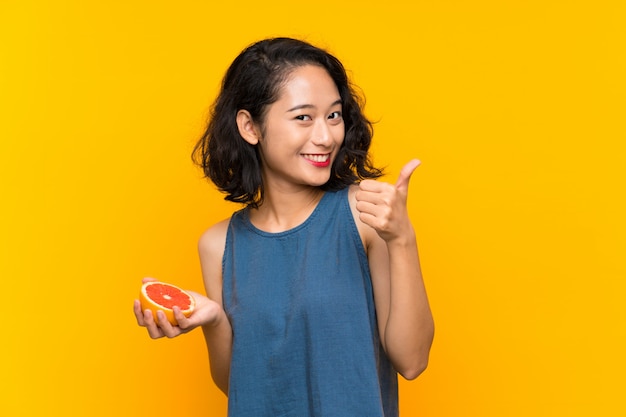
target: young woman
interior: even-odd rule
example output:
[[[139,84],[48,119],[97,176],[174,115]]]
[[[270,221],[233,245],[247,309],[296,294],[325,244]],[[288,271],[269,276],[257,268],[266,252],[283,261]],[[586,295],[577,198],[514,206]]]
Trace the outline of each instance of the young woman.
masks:
[[[212,377],[219,388],[227,394],[230,417],[322,416],[327,417],[397,416],[398,412],[397,373],[408,379],[416,378],[426,367],[435,328],[421,274],[415,235],[406,207],[409,178],[420,161],[412,160],[403,168],[395,185],[380,182],[381,171],[371,165],[368,153],[373,129],[363,114],[359,97],[350,84],[342,64],[329,53],[300,40],[279,38],[263,40],[245,49],[232,63],[226,74],[207,129],[194,151],[195,159],[228,200],[244,204],[242,209],[207,230],[199,240],[199,251],[207,297],[196,293],[196,311],[187,319],[176,309],[179,326],[172,326],[162,317],[160,327],[135,301],[135,312],[139,325],[144,326],[152,338],[174,337],[200,326],[203,330],[209,353]]]

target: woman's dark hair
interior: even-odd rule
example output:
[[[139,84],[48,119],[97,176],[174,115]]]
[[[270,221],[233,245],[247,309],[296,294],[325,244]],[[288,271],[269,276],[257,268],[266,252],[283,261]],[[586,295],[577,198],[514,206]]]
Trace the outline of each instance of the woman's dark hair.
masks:
[[[362,113],[363,98],[358,95],[348,79],[345,69],[339,60],[327,52],[303,41],[289,38],[274,38],[260,41],[246,48],[232,63],[222,81],[221,91],[212,107],[207,129],[195,146],[192,156],[195,163],[201,167],[205,175],[226,195],[225,199],[257,207],[263,200],[263,185],[261,171],[261,160],[256,146],[250,144],[241,137],[236,121],[238,110],[248,110],[254,122],[262,126],[269,105],[278,100],[281,88],[293,70],[304,65],[317,65],[325,68],[336,85],[341,98],[345,132],[344,140],[332,167],[329,181],[320,188],[327,190],[336,190],[344,188],[362,179],[381,177],[382,171],[372,165],[368,153],[373,134],[372,124]]]

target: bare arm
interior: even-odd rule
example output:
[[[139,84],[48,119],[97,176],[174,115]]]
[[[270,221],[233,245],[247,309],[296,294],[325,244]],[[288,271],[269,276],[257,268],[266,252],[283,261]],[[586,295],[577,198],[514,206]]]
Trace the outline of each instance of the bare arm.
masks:
[[[414,229],[409,219],[406,203],[409,179],[414,169],[420,164],[415,159],[404,167],[395,185],[365,179],[355,190],[352,202],[356,221],[367,250],[373,284],[379,331],[384,349],[397,371],[407,379],[415,379],[426,368],[434,333],[434,325],[422,277]]]
[[[224,393],[228,395],[228,386],[230,365],[232,350],[232,328],[223,308],[222,291],[222,259],[224,251],[228,219],[213,226],[203,234],[199,241],[198,247],[204,283],[208,298],[215,302],[219,308],[214,320],[202,326],[203,331],[209,355],[211,374],[215,383]]]
[[[151,338],[155,339],[164,337],[173,338],[190,331],[198,327],[202,327],[209,353],[210,365],[212,377],[217,386],[226,394],[228,393],[228,384],[232,345],[232,330],[223,308],[222,299],[222,272],[221,261],[224,249],[228,220],[216,225],[203,234],[198,244],[203,276],[207,297],[196,292],[188,291],[194,298],[196,302],[196,307],[190,317],[185,317],[178,307],[174,307],[174,314],[178,322],[178,326],[171,325],[162,311],[158,311],[159,325],[154,319],[152,313],[149,309],[142,311],[139,300],[134,300],[134,311],[138,325],[146,328]],[[143,282],[156,280],[152,278],[144,278]]]
[[[189,332],[198,327],[202,327],[209,353],[210,364],[212,377],[217,386],[227,395],[232,345],[232,330],[223,308],[222,297],[222,257],[224,251],[228,219],[217,224],[205,232],[201,238],[198,245],[204,283],[208,297],[192,291],[187,291],[195,298],[196,306],[191,316],[185,317],[177,306],[173,308],[178,325],[171,325],[162,311],[157,311],[159,324],[154,320],[152,312],[148,309],[142,311],[139,299],[134,301],[134,312],[139,326],[145,327],[151,338],[155,339],[164,337],[173,338]],[[153,278],[144,278],[143,282],[156,280]]]

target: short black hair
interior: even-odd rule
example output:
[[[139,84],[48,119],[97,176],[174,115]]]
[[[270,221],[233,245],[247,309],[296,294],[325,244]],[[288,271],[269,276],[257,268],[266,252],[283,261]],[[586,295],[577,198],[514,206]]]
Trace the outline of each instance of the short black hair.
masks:
[[[325,69],[336,84],[341,100],[345,131],[345,137],[331,171],[330,180],[320,188],[324,190],[339,190],[366,178],[377,178],[383,175],[382,170],[373,166],[368,153],[373,134],[372,124],[363,114],[364,99],[350,82],[343,65],[338,59],[326,51],[301,40],[281,37],[262,40],[249,46],[237,56],[228,69],[222,81],[221,90],[212,107],[207,128],[195,146],[192,155],[194,161],[219,190],[226,194],[226,200],[257,207],[263,201],[263,184],[261,172],[261,159],[256,146],[248,143],[240,135],[236,121],[238,110],[247,110],[256,124],[263,125],[268,106],[278,100],[281,88],[293,70],[304,65],[316,65]]]

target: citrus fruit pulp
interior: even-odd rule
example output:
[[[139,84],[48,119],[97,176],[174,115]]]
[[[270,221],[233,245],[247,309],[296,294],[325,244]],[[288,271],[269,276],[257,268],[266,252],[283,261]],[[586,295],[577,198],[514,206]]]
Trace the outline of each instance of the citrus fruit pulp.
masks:
[[[192,296],[180,288],[174,285],[162,282],[153,281],[144,283],[141,288],[140,297],[141,306],[144,311],[147,309],[151,310],[155,321],[158,323],[156,311],[160,310],[164,312],[167,319],[172,325],[178,325],[177,321],[174,316],[173,307],[177,306],[186,317],[190,316],[195,306],[195,301]]]

